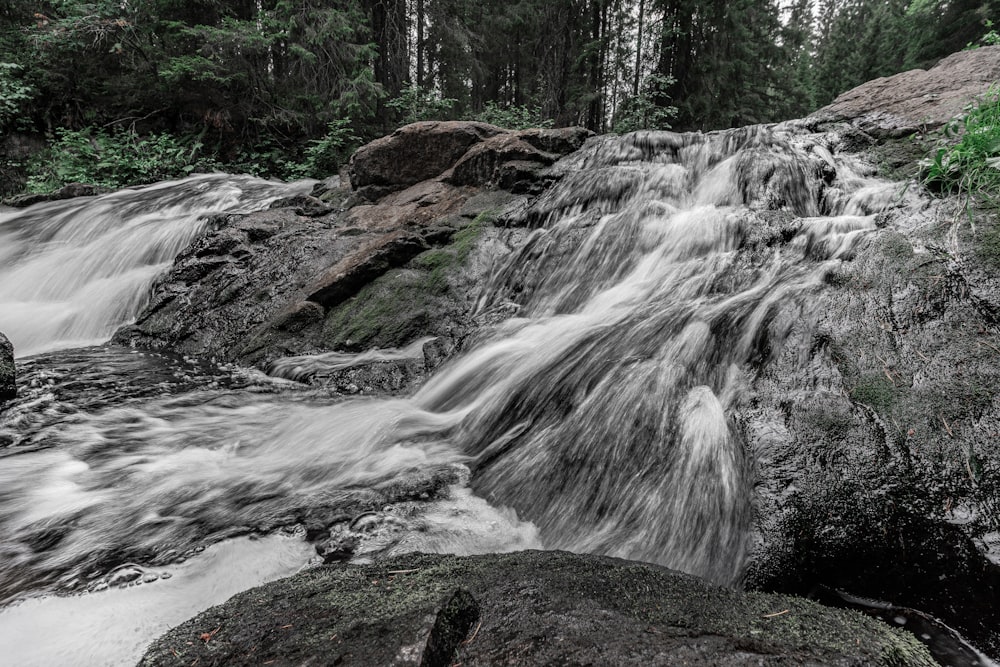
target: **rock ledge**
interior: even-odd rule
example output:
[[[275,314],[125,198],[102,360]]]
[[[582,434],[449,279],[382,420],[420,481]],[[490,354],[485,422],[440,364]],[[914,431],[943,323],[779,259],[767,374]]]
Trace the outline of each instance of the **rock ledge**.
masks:
[[[614,559],[557,552],[526,552],[467,557],[407,553],[376,565],[322,567],[245,592],[170,631],[150,648],[140,664],[144,667],[175,665],[450,665],[571,664],[634,665],[935,665],[925,650],[910,637],[853,612],[830,609],[800,598],[722,589],[694,577],[658,567]]]

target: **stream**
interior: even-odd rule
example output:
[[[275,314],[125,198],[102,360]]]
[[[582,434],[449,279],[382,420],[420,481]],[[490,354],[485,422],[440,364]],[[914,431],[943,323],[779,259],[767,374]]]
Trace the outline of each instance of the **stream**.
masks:
[[[873,178],[861,164],[833,154],[793,129],[763,127],[706,135],[651,133],[601,138],[561,163],[565,177],[534,204],[535,228],[481,289],[478,310],[508,308],[514,315],[478,335],[475,344],[441,368],[409,397],[342,397],[301,381],[319,370],[420,355],[419,348],[298,358],[271,366],[270,374],[204,359],[112,347],[105,342],[143,309],[154,281],[217,214],[260,210],[277,198],[308,192],[312,183],[281,184],[234,176],[200,176],[145,188],[0,212],[0,328],[16,346],[20,396],[0,416],[0,656],[19,665],[133,664],[158,633],[237,592],[323,561],[316,550],[347,553],[356,562],[411,550],[466,554],[541,548],[603,554],[666,565],[726,585],[740,585],[753,549],[755,476],[750,443],[735,423],[756,369],[781,349],[784,329],[775,315],[788,300],[807,300],[886,223],[879,215],[903,196],[898,185]],[[972,648],[956,665],[995,665]],[[837,170],[836,182],[823,183],[826,168]],[[762,210],[786,212],[764,221]]]

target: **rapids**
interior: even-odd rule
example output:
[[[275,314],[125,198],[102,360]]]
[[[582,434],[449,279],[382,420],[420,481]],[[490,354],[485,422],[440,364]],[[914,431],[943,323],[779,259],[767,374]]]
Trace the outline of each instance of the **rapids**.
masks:
[[[351,531],[356,559],[410,550],[474,553],[530,548],[566,549],[650,561],[734,586],[745,571],[753,534],[754,475],[747,444],[733,424],[751,373],[780,350],[787,324],[774,315],[785,300],[808,297],[865,243],[884,209],[905,199],[896,184],[879,181],[851,157],[833,156],[821,140],[790,125],[699,135],[648,133],[598,138],[556,166],[565,175],[527,214],[535,229],[513,254],[499,262],[479,298],[479,312],[505,309],[514,316],[478,334],[476,342],[408,397],[344,399],[298,383],[332,368],[419,356],[418,348],[281,359],[270,374],[191,359],[96,346],[139,313],[154,280],[217,213],[260,208],[301,188],[235,177],[212,176],[0,214],[0,326],[18,350],[22,395],[0,420],[0,535],[0,655],[17,656],[17,664],[71,664],[80,647],[129,665],[164,628],[234,592],[292,572],[310,562],[307,541]],[[45,618],[58,620],[60,636],[23,642],[19,638]],[[137,641],[120,642],[122,617]],[[238,541],[267,534],[250,549]]]
[[[156,277],[169,267],[176,255],[205,229],[209,215],[259,210],[277,198],[309,191],[312,181],[288,185],[246,177],[203,175],[133,190],[124,190],[97,197],[86,197],[40,204],[23,211],[0,211],[0,324],[20,357],[56,350],[98,344],[108,340],[118,327],[133,320],[147,302],[149,289]]]

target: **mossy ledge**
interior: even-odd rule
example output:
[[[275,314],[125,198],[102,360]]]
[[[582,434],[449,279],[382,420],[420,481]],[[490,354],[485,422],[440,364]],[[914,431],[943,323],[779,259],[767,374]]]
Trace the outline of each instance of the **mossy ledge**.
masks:
[[[247,591],[171,630],[152,645],[140,663],[143,667],[186,665],[401,665],[588,664],[621,665],[877,665],[918,667],[937,664],[914,638],[855,612],[827,608],[803,598],[723,589],[694,577],[648,564],[561,552],[524,552],[465,557],[411,553],[366,566],[324,566]]]

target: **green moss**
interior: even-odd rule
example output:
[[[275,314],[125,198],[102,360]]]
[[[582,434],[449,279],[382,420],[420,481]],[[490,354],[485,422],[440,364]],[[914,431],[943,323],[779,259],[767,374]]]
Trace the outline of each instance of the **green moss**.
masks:
[[[495,212],[485,211],[456,233],[447,246],[426,251],[410,261],[406,268],[388,272],[360,290],[358,294],[330,311],[324,323],[323,339],[326,345],[334,349],[365,349],[373,347],[399,347],[423,335],[439,335],[447,325],[447,315],[454,310],[456,297],[452,293],[453,277],[466,263],[485,229],[495,218]]]
[[[813,664],[843,663],[848,657],[852,664],[934,666],[934,662],[914,638],[858,613],[825,608],[812,601],[780,595],[737,591],[716,587],[694,577],[646,565],[559,552],[524,552],[467,557],[420,554],[401,555],[375,565],[319,568],[241,594],[170,631],[147,651],[142,666],[189,664],[199,659],[220,664],[252,656],[255,665],[279,655],[286,664],[304,664],[322,655],[332,664],[342,655],[345,664],[389,664],[403,647],[426,645],[427,619],[449,611],[470,612],[450,635],[450,646],[465,638],[476,606],[481,612],[475,640],[461,641],[458,661],[526,663],[565,664],[568,655],[591,658],[640,658],[647,650],[676,656],[700,637],[726,638],[732,653],[747,651]],[[566,647],[531,641],[540,629],[565,633]],[[573,626],[581,618],[595,623],[585,635]],[[201,634],[219,628],[210,642],[196,640]]]
[[[894,405],[896,398],[896,387],[887,377],[876,375],[867,375],[861,377],[854,389],[850,392],[850,396],[853,401],[867,405],[878,412],[884,412],[888,410]]]
[[[905,236],[897,232],[888,232],[881,235],[880,242],[880,246],[883,254],[890,258],[902,260],[911,259],[914,255],[913,246]]]
[[[914,134],[903,138],[886,140],[871,149],[872,159],[878,170],[879,176],[889,180],[902,181],[917,178],[920,174],[920,162],[926,155],[932,144],[930,140],[919,134]]]

